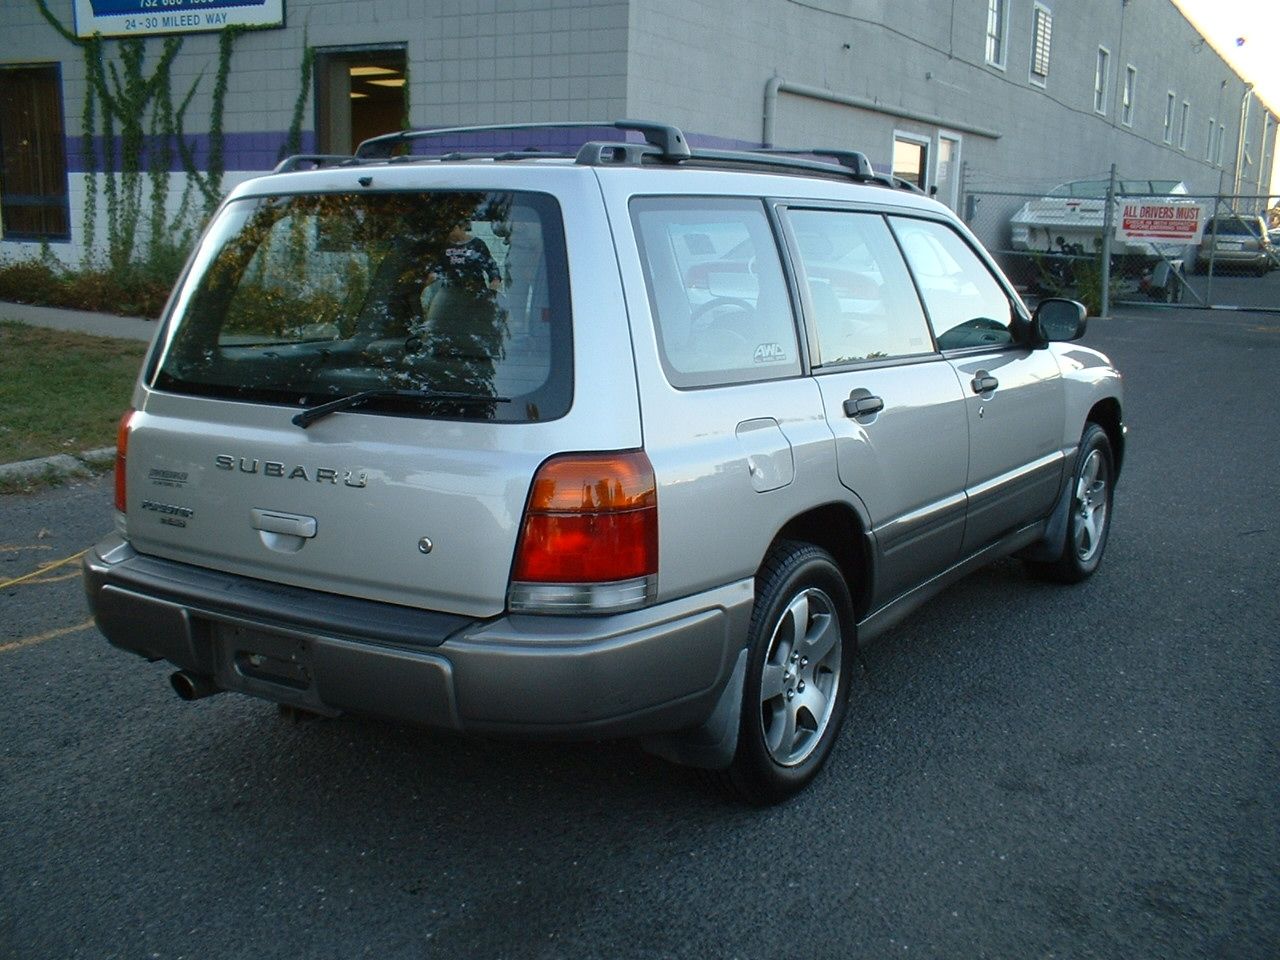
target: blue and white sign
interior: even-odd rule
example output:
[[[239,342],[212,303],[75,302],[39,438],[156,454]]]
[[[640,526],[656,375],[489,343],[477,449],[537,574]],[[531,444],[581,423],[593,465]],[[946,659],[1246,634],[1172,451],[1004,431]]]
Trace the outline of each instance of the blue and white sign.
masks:
[[[231,25],[262,26],[282,26],[284,22],[283,0],[75,0],[74,6],[77,36],[87,37],[97,33],[103,36],[122,36],[215,31]]]

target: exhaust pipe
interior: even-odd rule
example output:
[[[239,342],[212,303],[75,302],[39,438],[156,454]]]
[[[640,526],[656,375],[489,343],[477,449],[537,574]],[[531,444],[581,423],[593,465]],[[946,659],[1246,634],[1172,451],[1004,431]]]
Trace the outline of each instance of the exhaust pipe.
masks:
[[[194,673],[184,670],[173,672],[170,678],[170,683],[177,694],[183,701],[192,701],[222,692],[221,688],[216,685],[212,676]]]

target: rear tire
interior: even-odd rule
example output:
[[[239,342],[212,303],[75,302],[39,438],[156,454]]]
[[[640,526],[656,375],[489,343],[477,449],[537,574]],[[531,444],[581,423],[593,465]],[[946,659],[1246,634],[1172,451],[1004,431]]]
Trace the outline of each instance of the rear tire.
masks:
[[[1027,562],[1028,570],[1040,578],[1061,583],[1078,583],[1091,576],[1101,563],[1109,533],[1115,473],[1110,441],[1105,431],[1096,423],[1089,423],[1083,434],[1071,481],[1072,488],[1066,539],[1060,556],[1048,562]]]
[[[846,712],[856,644],[854,615],[848,586],[839,567],[825,550],[808,543],[781,542],[772,551],[756,576],[756,599],[749,630],[749,648],[737,750],[729,769],[717,775],[721,785],[740,798],[761,807],[782,801],[804,788],[821,770],[835,742]]]

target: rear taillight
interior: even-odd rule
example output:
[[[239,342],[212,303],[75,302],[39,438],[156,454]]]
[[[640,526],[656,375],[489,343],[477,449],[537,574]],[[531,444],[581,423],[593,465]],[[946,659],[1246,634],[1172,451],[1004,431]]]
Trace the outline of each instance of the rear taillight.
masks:
[[[127,453],[130,423],[135,410],[129,409],[120,418],[117,431],[116,455],[115,464],[115,509],[123,513],[127,510],[126,477]]]
[[[535,475],[516,553],[509,601],[512,611],[553,613],[582,612],[612,612],[644,606],[656,596],[658,549],[656,486],[652,466],[642,450],[624,453],[556,456],[543,464]]]

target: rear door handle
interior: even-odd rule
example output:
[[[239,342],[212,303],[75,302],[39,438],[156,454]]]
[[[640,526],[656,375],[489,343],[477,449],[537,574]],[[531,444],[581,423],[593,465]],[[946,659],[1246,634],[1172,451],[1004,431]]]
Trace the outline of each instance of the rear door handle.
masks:
[[[873,395],[863,387],[853,391],[848,399],[844,401],[843,408],[847,418],[859,418],[877,414],[883,410],[885,405],[881,397]]]
[[[978,370],[971,382],[972,391],[976,394],[988,393],[997,389],[999,385],[997,378],[990,375],[986,370]]]

